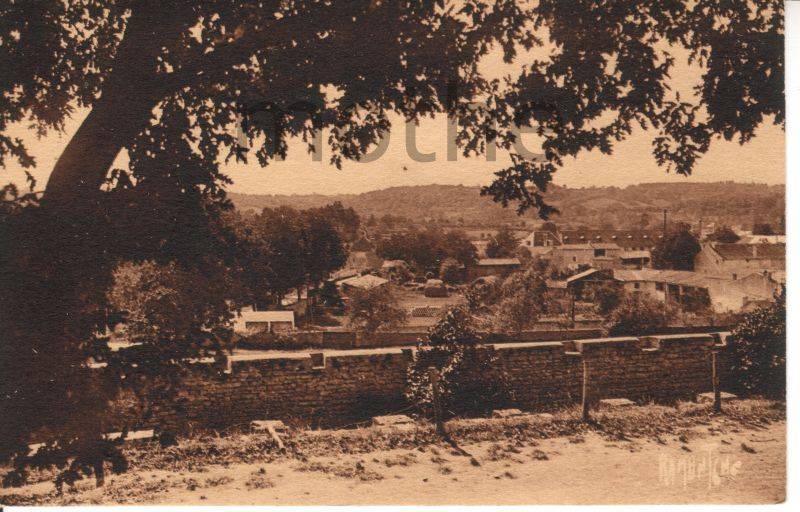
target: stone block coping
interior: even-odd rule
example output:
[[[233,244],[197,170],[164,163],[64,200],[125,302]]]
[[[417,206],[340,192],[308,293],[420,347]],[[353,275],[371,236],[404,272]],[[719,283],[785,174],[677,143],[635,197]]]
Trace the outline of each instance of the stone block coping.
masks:
[[[615,408],[635,406],[634,402],[626,398],[609,398],[607,399],[601,399],[599,402],[601,407]]]
[[[697,401],[701,403],[708,403],[714,401],[714,392],[705,392],[697,395]],[[737,395],[723,391],[720,393],[721,401],[725,402],[734,400],[739,399]]]

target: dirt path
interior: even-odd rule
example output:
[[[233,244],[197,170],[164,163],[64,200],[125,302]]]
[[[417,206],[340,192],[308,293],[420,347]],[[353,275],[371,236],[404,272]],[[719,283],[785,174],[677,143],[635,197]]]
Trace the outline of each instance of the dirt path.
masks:
[[[232,464],[225,467],[212,465],[201,471],[174,473],[155,471],[132,473],[112,477],[104,489],[93,489],[90,481],[81,482],[76,493],[54,501],[66,503],[221,504],[255,505],[446,504],[601,504],[644,503],[774,503],[782,500],[785,492],[785,423],[781,422],[759,430],[743,429],[722,434],[705,426],[697,437],[682,440],[610,442],[593,433],[580,437],[551,439],[514,446],[505,441],[497,443],[483,442],[463,446],[480,465],[444,446],[413,450],[380,451],[367,454],[311,458],[306,461],[288,459],[268,464]],[[52,484],[44,482],[24,488],[23,493],[40,494],[51,492]],[[0,503],[7,490],[0,491]]]

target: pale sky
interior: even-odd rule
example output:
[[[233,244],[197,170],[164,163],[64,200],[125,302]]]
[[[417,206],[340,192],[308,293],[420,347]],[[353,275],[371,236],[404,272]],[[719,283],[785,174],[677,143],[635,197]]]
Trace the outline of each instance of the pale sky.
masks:
[[[330,155],[323,143],[322,161],[314,162],[301,141],[290,142],[287,161],[273,163],[262,169],[253,156],[248,165],[240,164],[223,165],[223,169],[234,181],[229,190],[242,193],[263,194],[325,194],[358,193],[395,186],[433,184],[489,185],[494,172],[510,164],[506,156],[498,152],[497,161],[487,161],[485,157],[465,158],[460,155],[456,161],[446,161],[446,120],[444,116],[424,120],[417,129],[417,150],[423,153],[437,152],[433,162],[415,162],[405,152],[405,128],[400,117],[395,116],[392,120],[389,148],[382,157],[370,163],[345,161],[341,171],[329,164]],[[745,145],[721,140],[713,142],[709,151],[698,163],[691,178],[667,173],[657,166],[652,156],[651,140],[657,134],[638,129],[624,141],[615,144],[613,155],[607,156],[598,152],[582,153],[575,159],[568,159],[555,176],[555,183],[571,187],[602,186],[623,186],[648,182],[698,182],[731,181],[785,184],[785,135],[780,128],[767,123],[759,128],[755,137]],[[38,165],[32,173],[38,180],[37,190],[42,190],[57,158],[88,111],[76,109],[72,118],[66,121],[64,134],[52,133],[38,141],[34,132],[21,123],[9,130],[9,135],[22,137]],[[677,57],[669,85],[685,99],[693,96],[693,87],[700,82],[701,68],[686,64],[684,50],[665,46]],[[481,61],[481,71],[485,76],[500,77],[518,72],[520,63],[531,57],[545,58],[550,49],[542,47],[519,56],[517,63],[505,64],[499,52],[494,52]],[[24,184],[24,173],[13,159],[7,157],[7,168],[0,170],[0,185],[10,181]],[[537,141],[532,137],[524,140],[527,150],[538,152]],[[127,166],[126,158],[123,153],[117,160],[116,167]]]
[[[341,171],[328,163],[330,155],[323,150],[322,161],[315,162],[299,141],[292,144],[286,161],[273,163],[262,169],[253,157],[248,165],[236,164],[222,166],[234,181],[229,191],[258,194],[325,194],[358,193],[395,186],[433,184],[487,185],[491,182],[493,172],[507,165],[509,160],[499,153],[495,162],[487,161],[485,157],[467,159],[460,155],[456,161],[446,161],[446,120],[442,118],[425,120],[417,130],[417,149],[423,153],[437,152],[434,162],[413,162],[405,152],[405,129],[401,122],[395,123],[390,138],[389,148],[381,158],[369,163],[345,162]],[[742,146],[736,142],[716,141],[698,164],[693,175],[688,178],[672,174],[657,166],[652,156],[650,143],[653,133],[640,130],[615,146],[614,154],[607,156],[598,151],[580,154],[577,158],[568,160],[555,176],[555,183],[572,187],[597,186],[623,186],[647,182],[706,182],[727,180],[773,184],[785,184],[784,135],[780,128],[765,124],[750,142]],[[77,111],[75,117],[67,122],[64,134],[52,133],[39,141],[33,131],[17,129],[15,133],[22,136],[37,162],[37,167],[32,173],[38,181],[37,189],[42,189],[56,160],[87,111]],[[23,184],[25,175],[13,159],[7,159],[7,168],[0,171],[2,184],[11,181]],[[537,149],[534,138],[525,146],[533,152]],[[124,157],[117,160],[124,165]]]

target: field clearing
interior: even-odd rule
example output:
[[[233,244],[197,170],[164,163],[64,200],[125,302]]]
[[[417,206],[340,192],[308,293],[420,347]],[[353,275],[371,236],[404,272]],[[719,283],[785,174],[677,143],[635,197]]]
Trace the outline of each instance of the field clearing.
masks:
[[[426,328],[435,324],[439,315],[427,317],[415,316],[409,314],[413,308],[421,308],[430,307],[444,309],[450,306],[460,305],[466,303],[462,291],[451,292],[448,297],[426,297],[423,292],[416,291],[401,287],[395,287],[393,291],[398,301],[398,305],[409,313],[406,324],[400,330],[414,330],[420,328]]]
[[[132,471],[108,478],[106,486],[96,490],[91,479],[79,482],[74,491],[56,496],[51,482],[45,479],[22,488],[0,490],[0,504],[233,504],[246,505],[445,504],[775,503],[784,500],[786,428],[783,405],[758,400],[727,404],[726,414],[713,416],[704,404],[679,404],[676,408],[654,405],[596,412],[594,424],[580,424],[575,408],[540,417],[534,416],[496,420],[454,420],[447,424],[459,450],[435,437],[430,425],[422,423],[407,431],[375,428],[329,431],[289,430],[285,440],[289,453],[279,454],[268,436],[260,434],[198,435],[182,440],[178,446],[163,448],[156,444],[129,447]]]
[[[399,307],[408,314],[405,324],[394,330],[401,332],[411,332],[425,329],[435,324],[439,315],[424,317],[411,315],[411,309],[429,307],[444,309],[450,306],[465,304],[465,300],[462,291],[451,292],[448,297],[425,297],[423,292],[409,289],[402,286],[392,286],[391,289]],[[342,316],[330,315],[340,325],[329,330],[347,330],[352,328],[347,315]]]

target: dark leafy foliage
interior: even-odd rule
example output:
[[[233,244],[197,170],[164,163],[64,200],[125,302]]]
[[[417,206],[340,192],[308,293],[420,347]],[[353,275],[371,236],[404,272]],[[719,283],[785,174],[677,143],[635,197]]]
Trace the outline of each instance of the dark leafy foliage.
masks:
[[[669,325],[676,317],[675,309],[655,299],[644,293],[625,293],[616,308],[608,315],[605,327],[609,336],[638,336],[657,333]]]
[[[232,333],[229,325],[234,313],[226,299],[233,296],[231,279],[227,273],[209,276],[183,270],[173,263],[158,266],[149,260],[139,264],[124,263],[117,266],[114,272],[114,283],[108,295],[108,302],[112,311],[118,312],[124,327],[121,335],[125,342],[147,350],[157,349],[163,351],[162,356],[171,351],[169,357],[178,360],[187,352],[187,348],[206,338],[205,345],[224,349],[230,347]],[[146,370],[152,365],[145,365]]]
[[[350,220],[344,224],[336,220],[342,211],[332,205],[321,208],[300,211],[287,207],[272,209],[266,208],[258,215],[245,217],[237,215],[230,221],[236,228],[251,250],[241,276],[253,303],[266,307],[280,307],[280,301],[289,291],[305,286],[316,287],[332,272],[342,267],[347,259],[347,252],[340,232],[349,230]]]
[[[498,277],[491,276],[488,278],[479,278],[472,282],[467,288],[464,293],[467,308],[470,313],[474,315],[485,315],[490,313],[494,304],[500,299],[500,286],[502,282]]]
[[[443,262],[447,259],[452,259],[465,266],[472,264],[477,258],[477,252],[474,246],[463,232],[455,230],[446,232],[439,229],[430,228],[422,230],[412,229],[406,232],[393,234],[387,239],[379,241],[376,246],[376,253],[384,259],[395,260],[402,260],[414,266],[418,273],[430,272],[438,273]]]
[[[531,21],[535,27],[546,27],[550,41],[557,47],[546,59],[532,61],[504,99],[513,107],[512,119],[519,125],[531,126],[543,140],[543,159],[512,158],[512,166],[498,172],[495,181],[483,191],[504,204],[519,200],[518,210],[534,207],[544,216],[551,212],[538,192],[544,190],[565,158],[586,150],[597,150],[610,155],[614,143],[630,135],[636,127],[658,131],[653,141],[653,153],[659,165],[681,174],[690,174],[698,159],[707,152],[713,139],[748,141],[761,123],[770,118],[776,125],[784,122],[783,4],[778,0],[739,2],[708,0],[687,3],[681,0],[625,2],[613,0],[544,0],[532,8]],[[694,89],[699,98],[691,102],[670,93],[669,79],[678,58],[703,67],[702,82]],[[497,138],[507,146],[513,144],[514,135],[501,132]]]
[[[308,213],[314,217],[324,219],[332,225],[337,231],[340,237],[346,242],[354,242],[357,238],[361,224],[361,220],[359,216],[352,207],[345,208],[339,200],[334,202],[313,210]]]
[[[325,281],[323,284],[319,292],[319,299],[322,304],[327,307],[343,307],[344,303],[337,287],[335,283],[331,281]]]
[[[604,281],[595,283],[583,290],[583,297],[593,303],[599,315],[606,317],[619,307],[625,297],[625,291],[621,283],[614,281]]]
[[[66,216],[56,218],[46,215],[37,205],[5,211],[0,221],[0,239],[3,247],[0,263],[0,324],[3,329],[3,341],[0,345],[0,398],[3,402],[0,424],[0,460],[7,461],[15,455],[16,474],[22,476],[26,464],[37,462],[28,457],[28,442],[31,433],[39,433],[44,428],[58,426],[67,444],[84,434],[96,438],[102,430],[102,419],[87,412],[100,409],[113,392],[92,375],[85,364],[95,348],[96,326],[103,322],[105,301],[102,290],[111,283],[111,267],[103,254],[102,242],[109,229],[106,216],[95,210],[96,222],[86,225]],[[56,343],[61,337],[70,343]]]
[[[350,324],[360,332],[367,334],[372,334],[382,329],[386,330],[399,327],[405,323],[407,316],[405,310],[400,307],[392,291],[386,285],[363,290],[356,289],[351,292],[347,304],[347,312]]]
[[[661,269],[683,270],[688,271],[694,270],[694,260],[696,255],[700,252],[701,248],[696,236],[691,233],[689,224],[680,223],[670,228],[666,235],[657,242],[652,254],[653,267]]]
[[[752,231],[754,235],[772,235],[776,234],[775,231],[770,224],[766,223],[756,223],[753,227]]]
[[[28,458],[24,465],[18,462],[16,469],[4,475],[3,486],[18,486],[24,483],[27,476],[28,468],[34,469],[65,468],[56,478],[54,483],[58,492],[62,492],[64,484],[71,486],[85,475],[94,475],[99,486],[104,482],[105,474],[105,463],[109,462],[110,468],[113,473],[121,473],[127,470],[128,463],[121,450],[123,437],[112,440],[104,438],[93,439],[84,437],[75,439],[63,444],[47,443],[38,448],[37,452]]]
[[[726,226],[723,226],[718,228],[707,237],[707,241],[717,242],[724,243],[735,243],[739,241],[740,237],[730,228]]]
[[[452,284],[459,282],[463,279],[465,273],[463,265],[453,258],[448,258],[443,261],[439,270],[439,276],[445,283]]]
[[[143,374],[175,375],[174,366],[225,349],[225,337],[208,316],[194,316],[169,333],[164,331],[147,339],[137,350],[110,351],[106,331],[124,319],[124,311],[116,309],[106,293],[114,282],[114,271],[119,262],[152,260],[154,265],[170,263],[178,274],[191,275],[196,282],[226,281],[229,269],[237,269],[237,246],[232,235],[218,219],[218,208],[199,194],[177,193],[166,184],[155,193],[135,195],[131,188],[114,188],[89,205],[53,213],[49,208],[35,203],[5,210],[0,218],[0,239],[4,249],[0,258],[0,321],[5,335],[0,347],[0,397],[4,413],[0,419],[0,459],[13,462],[17,475],[24,476],[26,466],[54,465],[65,470],[58,482],[71,483],[79,473],[93,474],[101,481],[103,461],[89,459],[102,456],[118,469],[117,452],[100,442],[115,420],[107,415],[108,405],[120,389],[137,387]],[[48,441],[48,450],[30,457],[28,442]],[[236,292],[214,296],[213,304],[222,305],[227,297],[235,308]],[[197,301],[203,299],[199,287],[191,292]],[[154,219],[144,225],[134,219],[148,217]],[[229,311],[217,315],[216,321],[223,322]],[[148,187],[146,178],[135,186]]]
[[[710,314],[711,310],[711,301],[708,289],[704,288],[686,288],[680,298],[680,306],[683,311],[698,314]]]
[[[762,395],[778,399],[785,399],[786,389],[786,296],[784,288],[776,298],[775,303],[769,306],[760,308],[746,315],[742,321],[735,326],[729,339],[731,347],[731,384],[742,392]]]
[[[498,233],[490,238],[486,248],[486,256],[490,258],[498,258],[511,257],[515,256],[516,251],[519,245],[519,241],[507,226],[503,226],[498,232]]]
[[[492,276],[478,279],[471,284],[465,292],[466,306],[467,310],[484,324],[484,327],[499,333],[517,333],[534,325],[542,314],[546,313],[553,306],[544,275],[544,267],[536,260],[532,260],[528,268],[512,273],[504,278]]]
[[[498,299],[492,306],[492,320],[496,332],[509,333],[518,333],[525,329],[533,326],[542,314],[547,311],[549,298],[547,285],[542,273],[533,268],[509,274],[500,286]]]

